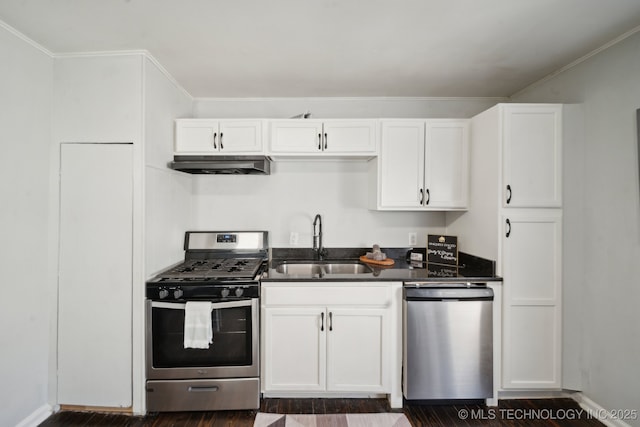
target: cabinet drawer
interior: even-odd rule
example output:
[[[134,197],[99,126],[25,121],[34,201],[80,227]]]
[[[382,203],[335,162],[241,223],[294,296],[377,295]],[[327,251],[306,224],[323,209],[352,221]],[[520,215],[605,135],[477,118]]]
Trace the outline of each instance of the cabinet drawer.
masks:
[[[238,409],[258,409],[260,405],[259,399],[260,387],[258,378],[241,378],[243,379],[193,380],[146,381],[147,411],[153,412],[160,411],[206,411]]]
[[[379,286],[364,284],[355,286],[342,283],[333,284],[329,283],[320,285],[300,283],[302,284],[291,284],[263,285],[261,300],[264,305],[329,305],[333,306],[340,305],[363,305],[390,306],[392,301],[392,286]]]

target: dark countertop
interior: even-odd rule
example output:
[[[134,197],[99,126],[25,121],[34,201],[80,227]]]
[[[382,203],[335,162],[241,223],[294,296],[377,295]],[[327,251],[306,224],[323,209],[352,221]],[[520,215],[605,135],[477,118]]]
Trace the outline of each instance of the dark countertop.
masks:
[[[381,248],[382,252],[395,261],[394,265],[389,267],[380,267],[368,264],[372,269],[372,273],[354,274],[333,274],[320,276],[283,274],[276,271],[276,265],[285,262],[293,263],[298,262],[359,262],[359,257],[372,250],[368,248],[329,248],[326,254],[321,261],[314,260],[314,252],[310,249],[288,248],[272,248],[269,268],[261,280],[265,282],[274,281],[293,281],[297,282],[306,281],[316,282],[325,281],[397,281],[408,282],[417,281],[440,282],[499,282],[503,279],[495,274],[495,262],[461,252],[458,255],[458,266],[450,266],[408,261],[410,252],[422,253],[426,260],[426,249],[398,248]]]

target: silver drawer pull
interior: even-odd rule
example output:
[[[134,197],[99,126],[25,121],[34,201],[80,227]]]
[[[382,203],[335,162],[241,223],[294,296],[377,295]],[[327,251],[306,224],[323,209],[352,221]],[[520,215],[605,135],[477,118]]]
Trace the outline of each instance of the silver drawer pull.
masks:
[[[189,392],[215,392],[219,391],[219,387],[217,386],[190,386],[188,389]]]

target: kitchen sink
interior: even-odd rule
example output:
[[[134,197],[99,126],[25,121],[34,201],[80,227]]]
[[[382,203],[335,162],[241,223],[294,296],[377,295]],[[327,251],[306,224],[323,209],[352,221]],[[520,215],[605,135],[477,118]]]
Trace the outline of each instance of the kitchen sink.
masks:
[[[329,263],[322,266],[326,274],[363,274],[372,272],[372,269],[366,265],[358,263]]]
[[[310,275],[310,276],[322,274],[323,272],[322,265],[313,263],[283,263],[276,266],[276,272],[284,274],[295,275]]]
[[[276,273],[291,275],[310,276],[338,274],[362,274],[371,273],[372,269],[366,265],[356,262],[283,262],[275,267]]]

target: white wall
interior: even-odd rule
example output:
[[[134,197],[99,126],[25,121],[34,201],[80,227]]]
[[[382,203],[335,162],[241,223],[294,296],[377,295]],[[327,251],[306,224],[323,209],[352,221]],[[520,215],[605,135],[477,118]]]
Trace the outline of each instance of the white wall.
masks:
[[[638,307],[640,296],[640,206],[639,198],[636,109],[640,108],[640,32],[599,53],[576,66],[513,97],[516,102],[547,102],[582,103],[585,127],[583,144],[573,142],[564,149],[564,168],[565,278],[565,300],[572,298],[580,303],[565,307],[565,323],[574,326],[571,330],[565,330],[564,337],[580,335],[582,386],[586,396],[608,409],[638,409],[640,392],[640,327],[640,311]],[[626,420],[630,425],[640,426],[640,419]]]
[[[144,92],[143,102],[144,116],[144,180],[145,225],[144,247],[145,265],[144,278],[148,277],[185,257],[182,248],[185,230],[189,228],[191,217],[191,197],[192,181],[191,176],[177,172],[167,168],[167,163],[172,160],[174,139],[174,119],[191,116],[193,99],[171,78],[157,62],[147,56],[144,60],[143,72]],[[144,283],[140,283],[133,288],[133,304],[134,308],[133,329],[134,355],[133,390],[134,402],[133,409],[136,414],[145,412],[145,333],[144,310],[145,288]]]
[[[132,383],[133,393],[132,408],[135,413],[144,413],[144,279],[169,264],[177,261],[183,256],[182,243],[184,232],[189,227],[192,183],[190,176],[169,170],[166,165],[173,155],[173,120],[178,117],[191,116],[192,100],[152,57],[142,52],[124,52],[120,54],[73,55],[56,57],[54,70],[55,102],[54,108],[53,151],[57,153],[60,142],[132,142],[134,149],[133,282],[132,295]],[[59,191],[54,186],[51,198],[54,213]],[[58,170],[57,154],[53,154],[52,170]],[[51,368],[52,382],[55,382],[55,362]],[[56,224],[56,212],[51,223]],[[55,387],[51,391],[55,399]]]
[[[415,212],[376,212],[367,209],[369,176],[366,161],[320,161],[300,160],[274,162],[270,176],[199,176],[194,178],[193,223],[195,229],[264,229],[270,231],[271,247],[295,247],[289,240],[291,232],[299,233],[299,247],[310,247],[312,243],[312,222],[315,215],[321,213],[323,221],[323,242],[326,247],[369,247],[375,243],[390,247],[409,247],[408,232],[418,232],[418,246],[426,246],[426,236],[430,233],[442,233],[444,229],[444,212],[419,213]],[[251,117],[284,118],[310,111],[314,118],[391,118],[398,117],[421,118],[468,118],[496,104],[500,99],[482,98],[267,98],[263,99],[195,99],[195,117],[206,118]]]
[[[130,267],[132,279],[131,288],[133,311],[130,304],[123,304],[120,312],[100,313],[105,316],[111,315],[131,319],[132,326],[129,331],[120,331],[132,337],[127,352],[132,355],[133,376],[141,375],[142,341],[139,337],[143,328],[142,309],[144,280],[143,223],[144,204],[143,197],[144,164],[142,143],[143,133],[143,54],[124,52],[120,54],[102,55],[69,55],[57,56],[54,61],[53,78],[54,89],[53,106],[50,206],[50,226],[52,230],[50,257],[57,261],[58,239],[59,193],[58,180],[60,144],[65,142],[88,143],[132,143],[133,177],[132,258]],[[55,333],[54,328],[50,374],[50,381],[53,386],[49,390],[52,401],[57,402],[56,374],[57,369]],[[140,404],[139,384],[134,385],[130,378],[129,383],[134,393],[131,404],[135,408]],[[52,297],[51,310],[57,310],[57,298]],[[58,279],[54,267],[54,281]]]
[[[53,130],[54,142],[140,142],[142,117],[142,54],[124,54],[108,55],[82,55],[60,56],[56,58],[54,71],[55,99]]]
[[[489,108],[499,102],[505,102],[503,98],[411,98],[407,97],[391,98],[372,97],[368,98],[339,98],[327,97],[325,98],[241,98],[232,99],[201,98],[195,100],[194,107],[195,117],[244,118],[289,118],[303,113],[310,112],[313,118],[469,118]]]
[[[145,198],[146,202],[145,215],[145,260],[146,276],[151,276],[160,270],[184,258],[183,244],[185,231],[190,227],[191,209],[192,176],[169,169],[167,165],[173,158],[174,132],[174,120],[178,118],[191,117],[193,99],[159,68],[156,63],[147,58],[145,62],[145,117],[144,121],[145,137]]]
[[[3,408],[0,412],[0,426],[13,426],[29,418],[33,422],[48,414],[48,372],[50,325],[50,299],[55,297],[48,285],[47,255],[49,233],[48,208],[52,75],[53,60],[48,54],[17,36],[0,22],[0,141],[2,152],[0,159],[0,255],[1,287],[3,296],[0,300],[0,335],[2,343],[2,362],[0,366],[0,400]]]

